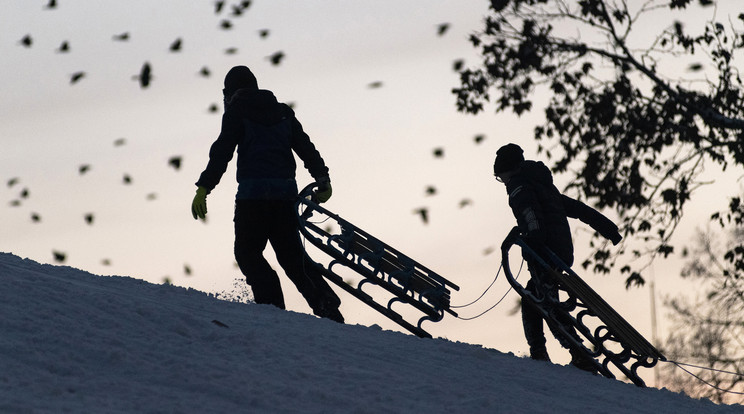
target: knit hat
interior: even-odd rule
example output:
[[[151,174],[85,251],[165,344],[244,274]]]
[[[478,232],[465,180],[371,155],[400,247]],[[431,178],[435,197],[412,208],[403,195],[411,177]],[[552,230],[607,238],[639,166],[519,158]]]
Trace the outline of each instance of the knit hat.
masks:
[[[236,66],[229,70],[225,77],[224,84],[224,91],[227,97],[229,96],[239,89],[258,89],[257,81],[256,78],[247,66]]]
[[[510,143],[501,147],[497,152],[497,155],[494,164],[494,174],[498,174],[516,169],[523,160],[524,162],[523,151],[517,144]]]

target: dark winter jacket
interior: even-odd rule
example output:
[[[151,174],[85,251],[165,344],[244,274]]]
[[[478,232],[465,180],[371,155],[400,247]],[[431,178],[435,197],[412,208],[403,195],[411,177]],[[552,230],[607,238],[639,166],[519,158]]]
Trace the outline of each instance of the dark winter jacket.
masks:
[[[509,197],[509,203],[522,233],[526,235],[528,243],[536,247],[543,244],[555,252],[567,265],[571,266],[573,262],[573,249],[572,238],[561,193],[554,185],[550,171],[542,162],[538,162],[526,160],[521,163],[518,172],[507,182],[506,187]]]
[[[526,234],[528,243],[538,246],[543,244],[552,250],[570,267],[573,262],[573,247],[571,233],[567,217],[576,218],[589,225],[604,237],[617,244],[622,238],[613,222],[596,210],[579,201],[561,194],[553,183],[551,171],[541,162],[525,160],[520,165],[518,172],[508,181],[506,186],[509,197],[509,203],[522,233]]]
[[[244,89],[237,92],[230,100],[225,102],[226,108],[222,120],[221,133],[212,145],[209,154],[209,163],[195,185],[206,187],[209,193],[219,182],[233,156],[236,146],[238,155],[237,166],[237,176],[238,186],[237,199],[294,199],[297,194],[297,185],[295,179],[296,166],[293,151],[303,160],[305,167],[316,181],[328,176],[328,170],[321,156],[296,118],[292,109],[285,104],[279,103],[271,91],[265,90],[250,90]]]

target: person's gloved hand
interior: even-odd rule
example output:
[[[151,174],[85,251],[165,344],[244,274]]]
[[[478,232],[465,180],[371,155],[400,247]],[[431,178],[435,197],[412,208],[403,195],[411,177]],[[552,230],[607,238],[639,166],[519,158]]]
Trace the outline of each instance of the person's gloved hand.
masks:
[[[318,203],[323,203],[327,201],[331,197],[332,193],[332,189],[330,179],[327,177],[323,177],[318,180],[318,187],[315,193],[315,198]]]
[[[207,212],[207,205],[206,200],[207,192],[206,188],[199,186],[196,191],[196,194],[193,200],[191,209],[193,218],[196,219],[201,218],[199,219],[205,220]]]

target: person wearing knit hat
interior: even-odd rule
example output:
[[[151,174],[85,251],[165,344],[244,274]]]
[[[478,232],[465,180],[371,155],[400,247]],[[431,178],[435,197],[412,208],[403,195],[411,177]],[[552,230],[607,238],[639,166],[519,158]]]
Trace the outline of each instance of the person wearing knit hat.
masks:
[[[528,245],[539,254],[547,247],[569,266],[573,265],[573,244],[568,218],[577,218],[617,245],[622,238],[617,227],[613,222],[596,210],[577,200],[561,194],[554,184],[552,174],[542,162],[524,159],[522,148],[515,144],[511,143],[501,147],[497,152],[493,167],[496,179],[505,184],[508,197],[508,202],[521,233]],[[530,348],[530,358],[538,360],[550,360],[547,352],[542,315],[533,303],[523,299],[521,306],[524,334]],[[541,267],[532,263],[533,258],[523,254],[528,266],[531,277],[524,288],[537,297],[548,295],[557,299],[557,291],[552,283],[546,283],[550,277],[543,272]],[[562,346],[568,349],[572,357],[571,364],[583,370],[594,371],[596,366],[582,351],[573,348],[557,327],[549,323],[550,330]],[[581,342],[570,321],[559,321],[564,330],[577,341]]]
[[[218,184],[237,149],[237,189],[234,218],[235,239],[234,254],[239,267],[252,291],[256,303],[273,305],[285,310],[285,304],[280,279],[262,254],[269,241],[280,265],[316,315],[342,323],[344,319],[339,310],[340,300],[304,251],[299,234],[299,225],[294,206],[298,191],[295,178],[296,170],[295,153],[303,162],[305,167],[318,185],[314,197],[320,203],[326,202],[333,194],[328,170],[323,159],[289,106],[279,102],[270,90],[259,89],[257,79],[247,66],[234,66],[225,76],[223,94],[225,106],[220,133],[210,148],[208,164],[196,182],[197,190],[191,206],[193,218],[206,220],[207,208],[206,197]]]

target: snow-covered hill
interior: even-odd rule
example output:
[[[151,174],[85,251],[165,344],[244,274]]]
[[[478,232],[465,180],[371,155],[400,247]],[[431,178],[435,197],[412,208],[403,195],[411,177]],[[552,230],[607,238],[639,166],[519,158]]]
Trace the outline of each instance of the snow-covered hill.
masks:
[[[667,391],[636,386],[587,374],[574,368],[537,362],[481,347],[439,339],[421,339],[410,335],[361,326],[342,325],[315,317],[261,305],[226,302],[197,291],[165,285],[155,285],[134,278],[96,276],[74,268],[44,265],[6,253],[0,253],[0,413],[376,413],[741,413],[742,406],[720,406]]]

